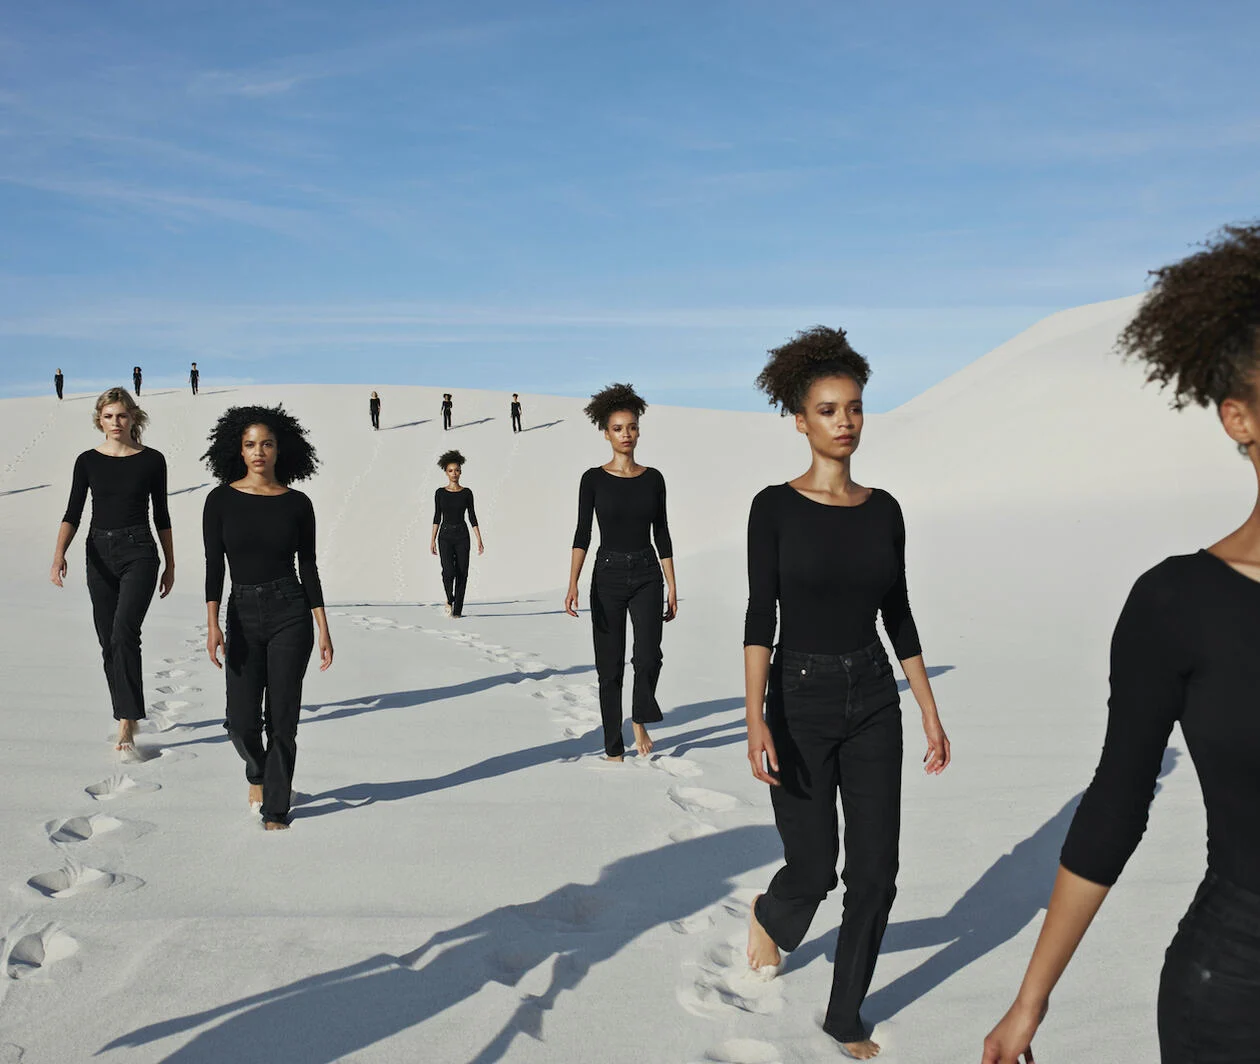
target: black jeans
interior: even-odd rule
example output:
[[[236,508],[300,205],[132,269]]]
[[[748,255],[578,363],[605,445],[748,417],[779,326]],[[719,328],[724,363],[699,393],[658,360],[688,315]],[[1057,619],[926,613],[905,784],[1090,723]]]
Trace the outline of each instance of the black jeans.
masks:
[[[198,395],[199,382],[197,378],[192,378],[190,381],[191,390],[193,395]]]
[[[467,526],[462,523],[458,525],[443,525],[439,530],[438,541],[439,555],[441,560],[442,576],[447,602],[456,616],[462,613],[470,562],[470,536]]]
[[[840,844],[836,800],[838,793],[844,816],[843,916],[838,936],[831,994],[823,1028],[840,1042],[854,1042],[870,1037],[859,1011],[870,984],[895,894],[899,847],[902,734],[899,699],[891,666],[880,642],[844,655],[806,654],[780,648],[771,667],[765,712],[779,761],[781,786],[770,788],[775,819],[784,847],[785,863],[756,904],[757,919],[780,948],[789,951],[799,946],[821,901],[838,883],[836,872]]]
[[[380,413],[379,409],[372,409],[370,412],[370,417],[373,429],[375,430],[379,430],[380,424]]]
[[[257,585],[233,585],[227,608],[226,647],[226,727],[234,746],[245,762],[247,782],[263,786],[262,818],[267,821],[286,823],[289,814],[303,679],[314,643],[313,620],[304,590],[295,576]]]
[[[1158,1025],[1162,1064],[1252,1064],[1260,1059],[1260,896],[1224,880],[1209,870],[1166,953],[1158,996]]]
[[[452,414],[450,410],[445,410],[442,415],[443,421],[443,429],[448,431],[451,427],[452,419]]]
[[[622,696],[625,665],[627,614],[634,627],[633,657],[634,677],[632,693],[632,721],[642,724],[661,721],[663,716],[655,695],[663,658],[661,649],[664,605],[664,582],[660,565],[651,547],[635,553],[610,552],[601,547],[596,556],[590,594],[595,659],[606,756],[615,757],[624,755]]]
[[[512,413],[511,416],[512,428],[514,432],[518,432],[522,430],[521,423],[521,414],[517,413]]]
[[[133,380],[134,392],[137,397],[141,394],[142,377],[133,375]]]
[[[158,550],[148,525],[106,530],[92,529],[88,534],[86,546],[86,580],[115,719],[139,720],[145,718],[141,657],[141,628],[157,584],[159,567]]]
[[[55,382],[55,387],[57,398],[62,400],[63,396],[63,380],[57,379]]]

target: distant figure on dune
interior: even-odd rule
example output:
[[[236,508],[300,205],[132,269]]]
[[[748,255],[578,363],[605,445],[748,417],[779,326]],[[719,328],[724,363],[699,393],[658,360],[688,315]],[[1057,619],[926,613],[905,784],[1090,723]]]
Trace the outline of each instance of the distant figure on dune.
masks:
[[[138,365],[133,367],[133,383],[135,396],[139,397],[141,393],[142,377],[142,368]]]
[[[379,430],[380,426],[380,419],[381,401],[377,392],[373,391],[370,396],[369,405],[370,419],[374,430]]]
[[[1260,727],[1256,711],[1260,685],[1260,500],[1243,525],[1204,551],[1167,558],[1137,580],[1118,620],[1111,645],[1109,716],[1100,762],[1067,833],[1045,920],[1015,1002],[984,1042],[983,1064],[1032,1062],[1031,1041],[1046,1014],[1050,995],[1099,908],[1141,839],[1171,728],[1178,721],[1201,784],[1209,829],[1208,870],[1165,956],[1158,995],[1157,1022],[1162,1064],[1256,1061],[1260,1056],[1260,776]],[[1248,460],[1260,483],[1260,226],[1226,228],[1194,255],[1155,272],[1153,288],[1119,339],[1120,351],[1147,364],[1147,380],[1174,386],[1173,406],[1214,405],[1226,433]]]
[[[461,485],[462,468],[466,460],[458,450],[450,450],[441,455],[437,463],[447,476],[448,484],[436,489],[430,549],[432,554],[440,555],[447,614],[462,619],[470,559],[470,545],[469,523],[476,537],[478,554],[485,552],[471,490]]]
[[[863,429],[863,393],[871,368],[840,330],[817,326],[774,350],[756,383],[783,412],[791,414],[810,447],[811,468],[792,481],[767,487],[754,498],[748,522],[748,598],[744,642],[748,758],[755,778],[770,785],[775,822],[783,842],[785,863],[752,906],[748,950],[750,968],[771,970],[802,941],[823,898],[838,885],[838,795],[844,814],[843,914],[838,936],[831,993],[823,1027],[852,1058],[869,1059],[881,1052],[861,1016],[895,895],[898,866],[903,742],[899,698],[894,672],[875,629],[877,612],[920,709],[927,742],[925,771],[937,775],[950,764],[950,744],[942,728],[908,600],[905,566],[905,528],[901,509],[891,493],[856,483],[850,466]]]
[[[191,365],[189,380],[192,394],[197,396],[199,389],[199,380],[200,374],[195,360]]]
[[[654,746],[645,725],[664,719],[655,695],[662,663],[662,622],[674,619],[678,607],[672,545],[667,522],[665,481],[659,470],[636,463],[635,452],[640,436],[640,419],[648,406],[629,384],[614,384],[594,395],[584,411],[612,445],[612,457],[605,465],[586,470],[580,481],[578,516],[565,609],[572,616],[578,616],[578,582],[591,539],[593,518],[599,518],[600,542],[591,578],[590,605],[606,759],[623,761],[623,691],[627,614],[634,628],[633,656],[632,725],[638,755],[647,756]]]
[[[513,393],[512,400],[510,407],[510,414],[513,432],[517,432],[522,431],[522,409],[518,393]]]
[[[451,427],[453,408],[452,394],[446,392],[443,397],[443,401],[441,405],[441,409],[443,425],[443,430],[449,430]]]
[[[225,648],[226,678],[226,727],[234,746],[245,763],[249,804],[269,831],[288,827],[303,682],[317,631],[321,672],[332,666],[333,652],[316,558],[316,518],[310,498],[288,485],[314,475],[318,459],[302,425],[281,407],[248,406],[229,408],[216,424],[203,460],[220,484],[207,496],[202,517],[206,563],[207,651],[215,667],[224,668],[218,657]],[[233,580],[226,615],[226,639],[220,624],[220,608],[227,558]]]
[[[63,399],[64,376],[60,367],[56,371],[54,378],[54,383],[56,395],[59,400]]]
[[[146,717],[142,678],[141,629],[159,579],[158,550],[150,529],[149,502],[166,563],[160,578],[161,597],[166,597],[174,586],[175,566],[167,493],[167,467],[163,454],[140,443],[149,418],[124,388],[110,388],[98,397],[93,412],[93,423],[106,437],[97,448],[82,452],[76,460],[68,505],[59,529],[50,578],[60,588],[68,569],[65,553],[79,526],[88,492],[92,497],[92,515],[86,543],[86,579],[115,719],[120,723],[115,750],[133,756],[135,724]]]

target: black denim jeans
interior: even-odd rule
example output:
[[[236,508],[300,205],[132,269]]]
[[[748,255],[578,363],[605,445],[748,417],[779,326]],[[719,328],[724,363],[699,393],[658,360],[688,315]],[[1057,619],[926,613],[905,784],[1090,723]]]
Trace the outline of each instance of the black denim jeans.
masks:
[[[263,787],[262,818],[267,821],[288,822],[303,679],[314,643],[313,617],[303,588],[294,576],[266,583],[255,585],[233,585],[227,608],[226,647],[226,727],[235,748],[245,762],[247,781]]]
[[[106,530],[89,530],[86,546],[86,581],[93,608],[93,615],[115,719],[140,720],[146,717],[142,678],[141,649],[141,628],[157,585],[159,568],[158,549],[148,525]]]
[[[462,523],[455,525],[442,525],[439,530],[438,545],[444,587],[447,603],[452,606],[453,614],[462,615],[470,562],[471,543],[468,527]]]
[[[590,593],[595,658],[606,756],[623,756],[625,748],[622,732],[627,615],[633,625],[634,637],[632,655],[634,674],[632,693],[632,721],[643,724],[661,721],[663,716],[655,695],[663,658],[661,650],[664,606],[664,581],[660,564],[651,548],[631,553],[608,551],[600,547],[595,560]]]
[[[791,952],[802,942],[820,902],[836,885],[840,842],[836,800],[838,794],[844,817],[843,916],[838,936],[831,994],[823,1028],[840,1042],[856,1042],[870,1036],[858,1012],[870,984],[895,894],[899,847],[902,732],[899,699],[891,666],[880,642],[844,655],[806,654],[780,648],[771,666],[765,713],[779,762],[781,786],[770,788],[775,819],[784,847],[785,863],[756,904],[757,919],[780,948]]]
[[[1166,953],[1158,996],[1158,1025],[1162,1064],[1253,1064],[1260,1059],[1260,896],[1208,872]]]

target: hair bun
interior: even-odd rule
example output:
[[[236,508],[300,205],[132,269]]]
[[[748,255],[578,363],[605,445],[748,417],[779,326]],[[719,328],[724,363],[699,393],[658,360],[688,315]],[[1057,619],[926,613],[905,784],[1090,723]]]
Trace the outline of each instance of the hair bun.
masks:
[[[786,343],[769,351],[770,359],[756,379],[755,386],[767,395],[770,403],[780,407],[782,413],[799,413],[810,389],[817,380],[832,376],[843,376],[851,378],[864,388],[872,372],[867,360],[852,348],[843,329],[817,325],[808,330],[800,331]]]

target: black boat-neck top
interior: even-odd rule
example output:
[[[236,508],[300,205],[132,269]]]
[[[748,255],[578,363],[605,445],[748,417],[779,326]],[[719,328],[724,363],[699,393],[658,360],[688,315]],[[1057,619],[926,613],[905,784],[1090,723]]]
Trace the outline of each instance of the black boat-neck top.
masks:
[[[171,528],[167,494],[167,468],[164,456],[153,448],[146,447],[130,456],[110,456],[93,449],[82,452],[75,461],[71,490],[63,521],[78,528],[89,490],[92,498],[92,512],[90,528],[106,530],[149,525],[149,503],[152,499],[154,527],[160,532]]]
[[[654,537],[658,556],[662,559],[672,558],[673,552],[666,511],[666,487],[663,475],[654,467],[645,467],[644,472],[634,477],[617,476],[600,467],[592,467],[585,472],[580,480],[578,518],[573,548],[589,550],[593,519],[598,518],[601,549],[627,553],[650,549]]]
[[[458,491],[451,491],[441,486],[435,492],[433,524],[446,528],[465,527],[465,512],[468,517],[468,523],[473,527],[478,527],[478,520],[475,512],[473,492],[467,488],[462,488]]]

